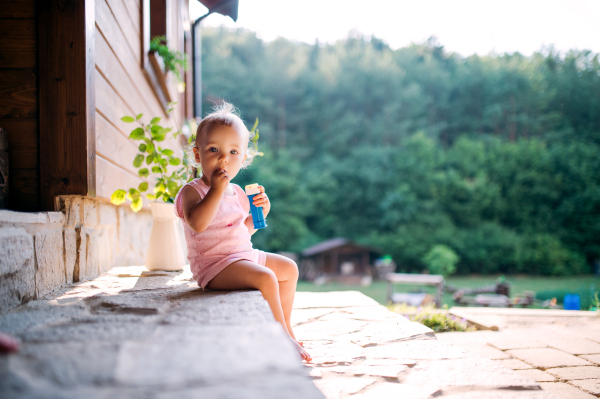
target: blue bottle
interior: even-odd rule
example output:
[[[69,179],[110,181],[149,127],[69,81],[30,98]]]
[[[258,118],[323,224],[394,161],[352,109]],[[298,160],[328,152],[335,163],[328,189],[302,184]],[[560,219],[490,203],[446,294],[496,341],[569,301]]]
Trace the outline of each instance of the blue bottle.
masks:
[[[267,227],[262,207],[256,207],[253,203],[253,199],[256,194],[260,194],[260,190],[257,183],[253,184],[247,185],[245,187],[245,192],[248,197],[250,204],[251,211],[254,227],[254,229],[259,229]]]
[[[564,297],[563,301],[563,305],[565,310],[581,310],[580,297],[578,294],[566,294]]]

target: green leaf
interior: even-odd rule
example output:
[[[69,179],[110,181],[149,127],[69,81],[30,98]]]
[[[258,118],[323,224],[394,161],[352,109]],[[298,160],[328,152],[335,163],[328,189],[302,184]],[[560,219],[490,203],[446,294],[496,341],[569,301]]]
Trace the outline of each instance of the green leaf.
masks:
[[[161,126],[152,126],[150,129],[152,133],[157,133],[163,129]]]
[[[146,152],[150,154],[150,153],[154,152],[155,148],[155,147],[152,141],[149,141],[147,144]]]
[[[259,121],[259,120],[260,119],[256,118],[255,122],[252,128],[253,129],[250,129],[251,132],[255,130],[257,128]]]
[[[161,152],[162,154],[166,156],[170,156],[173,155],[173,151],[169,149],[163,149]]]
[[[154,159],[155,158],[154,154],[151,154],[146,157],[146,163],[149,165]]]
[[[150,200],[154,200],[156,199],[156,195],[154,194],[152,194],[148,193],[147,195],[146,193],[146,198]]]
[[[140,197],[141,195],[141,194],[138,190],[134,188],[130,188],[128,193],[133,200]]]
[[[175,196],[177,193],[179,189],[179,185],[174,181],[169,181],[167,185],[168,186],[167,191],[173,196]]]
[[[140,115],[139,113],[136,117],[136,120],[140,120],[143,115],[141,112]]]
[[[134,122],[136,120],[133,117],[129,116],[125,116],[121,118],[122,121],[128,123]]]
[[[160,183],[157,183],[154,189],[154,192],[157,193],[163,191],[167,190],[166,189],[165,185],[162,182],[158,182]]]
[[[137,168],[138,168],[141,166],[144,159],[144,157],[142,154],[138,154],[135,158],[133,162],[133,166]]]
[[[160,164],[163,168],[167,168],[166,167],[168,163],[168,162],[166,158],[162,158],[164,159],[161,159],[159,163],[160,163]]]
[[[164,135],[166,134],[156,133],[158,134],[154,134],[153,137],[154,140],[160,142],[164,140],[166,136]]]
[[[182,162],[181,161],[180,159],[175,157],[171,157],[170,159],[169,157],[169,163],[172,165],[178,165]]]
[[[147,168],[143,168],[138,171],[138,175],[141,177],[147,177],[149,174],[149,170]]]
[[[141,192],[143,192],[147,190],[148,188],[148,184],[147,182],[143,182],[139,184],[138,189]]]
[[[155,125],[160,122],[161,118],[160,117],[157,117],[153,118],[150,122],[151,125]]]
[[[139,145],[138,150],[141,152],[145,152],[147,147],[148,146],[144,143],[143,143]]]
[[[152,172],[155,173],[161,173],[162,170],[161,170],[160,166],[153,166],[152,168]]]
[[[126,201],[126,196],[127,192],[125,190],[119,189],[118,188],[111,196],[111,203],[118,205]]]
[[[134,199],[131,205],[131,209],[135,212],[137,212],[141,209],[143,204],[142,200],[143,199],[139,197]]]
[[[135,129],[130,133],[129,138],[133,139],[134,140],[139,140],[144,139],[145,135],[144,129],[143,129],[140,127],[139,127]]]
[[[155,199],[157,200],[165,193],[162,191],[160,191],[156,193],[156,197]]]

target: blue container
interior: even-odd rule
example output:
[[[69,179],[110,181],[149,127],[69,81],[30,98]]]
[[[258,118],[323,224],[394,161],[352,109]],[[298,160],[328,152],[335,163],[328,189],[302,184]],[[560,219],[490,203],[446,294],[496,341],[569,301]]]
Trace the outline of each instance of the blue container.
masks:
[[[259,229],[267,227],[267,226],[262,207],[257,207],[253,204],[253,200],[254,196],[260,193],[260,189],[258,188],[258,184],[254,183],[256,184],[246,185],[245,190],[249,200],[250,204],[250,208],[254,225],[254,229]]]
[[[577,294],[566,294],[564,297],[563,301],[563,305],[565,310],[581,310],[580,296]]]

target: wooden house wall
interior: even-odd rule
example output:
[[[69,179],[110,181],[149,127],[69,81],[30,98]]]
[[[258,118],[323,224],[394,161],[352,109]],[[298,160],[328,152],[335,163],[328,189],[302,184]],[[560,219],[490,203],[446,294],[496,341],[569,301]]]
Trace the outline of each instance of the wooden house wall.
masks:
[[[95,36],[95,98],[96,114],[95,118],[96,130],[96,197],[108,199],[117,188],[126,189],[137,186],[144,180],[137,175],[137,170],[133,165],[133,160],[138,152],[137,148],[140,142],[128,138],[130,131],[138,125],[131,123],[124,123],[119,119],[123,116],[144,113],[143,121],[147,122],[155,116],[161,117],[163,126],[176,128],[177,124],[181,125],[181,112],[173,112],[168,118],[154,91],[144,74],[142,63],[143,16],[142,12],[143,0],[95,0],[96,29]],[[183,8],[187,6],[187,1],[170,1],[171,10],[170,17],[169,46],[182,52],[183,18],[178,17]],[[160,142],[161,148],[171,148],[178,156],[182,147],[178,140],[171,139]],[[172,98],[179,98],[175,79],[170,72],[170,91]]]
[[[38,75],[38,42],[35,0],[0,0],[0,126],[7,131],[9,146],[9,209],[23,211],[39,211],[39,176],[38,91],[37,87]]]

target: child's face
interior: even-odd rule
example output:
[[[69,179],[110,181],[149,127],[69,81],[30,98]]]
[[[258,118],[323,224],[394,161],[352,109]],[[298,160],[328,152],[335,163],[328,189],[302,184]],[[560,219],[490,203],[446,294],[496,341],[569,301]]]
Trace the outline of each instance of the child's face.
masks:
[[[196,162],[200,163],[202,168],[202,178],[208,185],[214,171],[218,169],[225,169],[231,180],[237,175],[246,157],[246,153],[248,138],[248,133],[245,127],[235,124],[230,127],[224,126],[215,126],[201,138],[193,149],[195,156]]]

